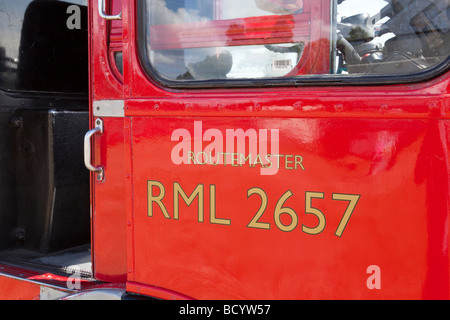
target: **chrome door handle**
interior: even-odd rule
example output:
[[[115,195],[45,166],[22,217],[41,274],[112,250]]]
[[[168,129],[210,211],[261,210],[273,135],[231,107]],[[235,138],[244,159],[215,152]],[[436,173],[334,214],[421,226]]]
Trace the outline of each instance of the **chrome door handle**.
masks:
[[[98,10],[99,14],[103,19],[110,20],[121,20],[121,13],[120,13],[116,15],[107,15],[105,12],[105,0],[98,0]]]
[[[96,127],[92,129],[87,132],[84,138],[84,160],[86,168],[91,171],[97,173],[97,178],[96,176],[97,181],[102,181],[104,177],[104,168],[100,166],[98,167],[93,166],[91,162],[91,137],[98,133],[98,134],[102,134],[103,132],[103,121],[100,119],[96,119]]]

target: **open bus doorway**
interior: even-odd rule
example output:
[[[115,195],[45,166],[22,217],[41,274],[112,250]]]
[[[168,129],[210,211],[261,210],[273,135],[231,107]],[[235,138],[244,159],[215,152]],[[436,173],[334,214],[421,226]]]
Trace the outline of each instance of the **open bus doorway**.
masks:
[[[83,162],[83,139],[85,132],[89,130],[87,0],[56,1],[2,0],[0,6],[0,174],[0,259],[2,263],[33,269],[40,269],[68,272],[68,266],[78,266],[85,276],[90,274],[90,247],[89,176]]]

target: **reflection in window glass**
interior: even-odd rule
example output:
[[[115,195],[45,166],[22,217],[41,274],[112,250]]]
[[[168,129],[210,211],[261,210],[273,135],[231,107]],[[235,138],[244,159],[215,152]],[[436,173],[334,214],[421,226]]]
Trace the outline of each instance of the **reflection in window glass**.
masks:
[[[145,14],[145,46],[147,62],[159,76],[167,80],[178,81],[299,77],[311,75],[337,75],[341,76],[362,75],[400,75],[415,74],[438,65],[447,59],[450,47],[449,35],[450,0],[248,0],[146,0],[141,7]]]
[[[88,61],[87,38],[87,0],[73,0],[61,1],[51,0],[43,1],[21,0],[0,0],[0,89],[14,91],[18,90],[77,93],[88,93]],[[69,19],[74,12],[67,9],[72,5],[76,5],[79,10],[79,21]],[[70,26],[75,23],[75,27]]]
[[[290,3],[277,5],[267,0],[244,1],[236,0],[219,1],[205,0],[157,0],[147,2],[146,11],[149,19],[147,38],[151,38],[148,54],[151,64],[159,74],[168,79],[175,80],[241,79],[246,78],[281,77],[292,71],[298,63],[303,51],[304,41],[292,42],[292,27],[291,20],[292,14],[302,12],[303,6],[302,1],[285,1]],[[278,28],[278,32],[283,36],[273,40],[271,34],[276,33],[269,28]],[[261,17],[268,17],[261,26]],[[276,18],[283,15],[291,15],[287,18]],[[281,42],[284,38],[288,42]]]

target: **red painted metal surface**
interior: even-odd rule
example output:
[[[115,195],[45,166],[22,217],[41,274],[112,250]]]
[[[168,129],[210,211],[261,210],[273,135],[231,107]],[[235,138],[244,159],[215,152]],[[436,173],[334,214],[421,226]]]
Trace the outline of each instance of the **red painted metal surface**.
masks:
[[[27,281],[23,281],[8,277],[0,276],[0,286],[2,289],[0,292],[0,300],[38,300],[40,295],[40,285]]]
[[[440,120],[409,119],[287,118],[188,118],[181,119],[136,117],[132,122],[133,130],[131,138],[133,202],[131,221],[133,231],[129,241],[133,243],[132,260],[134,268],[130,280],[166,288],[198,298],[274,298],[389,298],[393,299],[448,298],[448,202],[448,162],[446,157],[448,126]],[[170,156],[175,144],[170,138],[176,128],[186,128],[194,136],[194,121],[201,121],[204,131],[213,128],[223,133],[230,128],[254,129],[259,130],[280,128],[280,154],[301,156],[304,169],[284,160],[275,176],[263,176],[257,167],[226,165],[174,165]],[[282,232],[275,222],[276,205],[289,190],[293,196],[281,204],[295,210],[298,221],[291,232]],[[350,202],[338,201],[337,194],[361,196],[342,236],[335,235]],[[369,290],[367,269],[373,265],[380,266],[382,273],[382,290]],[[189,196],[197,186],[202,186],[201,192],[189,207],[184,201],[173,197],[176,182]],[[318,235],[307,234],[302,228],[314,228],[319,223],[309,207],[320,209],[326,217],[326,228]],[[261,207],[262,195],[269,201],[260,220],[265,225],[250,229],[249,224]],[[156,199],[161,192],[166,192],[162,201],[167,212],[167,218],[157,202],[149,203],[149,194]],[[251,188],[260,188],[261,194],[249,196]],[[178,218],[174,212],[174,201],[179,203]],[[283,223],[289,227],[293,220],[286,219]],[[149,181],[158,188],[148,190]],[[313,192],[314,198],[307,200],[307,194]],[[151,204],[153,212],[151,218],[148,211]],[[199,209],[204,216],[200,222]],[[213,216],[220,222],[212,222]]]
[[[91,183],[93,192],[92,199],[92,257],[94,274],[96,278],[103,281],[118,282],[126,282],[126,242],[124,185],[123,173],[124,169],[124,161],[123,118],[104,118],[104,125],[107,130],[101,135],[95,136],[94,157],[95,164],[105,166],[105,179],[101,182],[97,181],[92,174]],[[91,109],[91,120],[93,111],[92,106],[94,101],[103,100],[113,100],[122,99],[122,83],[113,59],[113,51],[122,51],[121,21],[108,22],[98,16],[97,2],[92,0],[89,4],[90,34],[90,73],[91,95],[90,103]],[[121,9],[121,1],[113,1],[113,13],[118,14]]]
[[[69,276],[63,276],[45,271],[39,271],[26,268],[9,265],[0,265],[0,300],[41,300],[42,288],[52,288],[53,290],[68,294],[73,292],[73,290],[68,288],[68,284],[73,285],[75,280]],[[82,279],[77,279],[77,286],[81,291],[101,287],[104,285],[94,281]]]
[[[159,295],[154,288],[162,288],[161,297],[185,297],[200,299],[444,299],[450,298],[448,245],[449,212],[449,73],[428,82],[408,85],[312,87],[262,89],[164,90],[146,75],[138,59],[136,25],[136,3],[123,0],[124,82],[125,118],[105,120],[105,133],[97,143],[96,158],[106,169],[104,183],[94,182],[94,261],[97,274],[104,278],[127,277],[127,289],[132,292]],[[211,136],[223,138],[222,147],[226,150],[227,130],[239,130],[253,135],[258,143],[277,156],[275,174],[263,174],[263,165],[240,165],[231,157],[227,164],[210,162],[204,158],[212,148]],[[94,40],[93,58],[94,64],[94,99],[110,99],[118,96],[100,65],[107,51]],[[191,163],[177,163],[178,152],[189,135]],[[280,143],[276,154],[271,148],[273,141]]]

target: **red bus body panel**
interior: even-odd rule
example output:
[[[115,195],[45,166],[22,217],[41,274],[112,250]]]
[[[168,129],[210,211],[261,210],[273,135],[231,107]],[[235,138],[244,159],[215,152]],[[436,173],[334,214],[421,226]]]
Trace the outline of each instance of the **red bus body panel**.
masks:
[[[93,100],[124,99],[124,118],[104,118],[104,134],[96,138],[95,163],[105,166],[105,181],[93,181],[93,254],[96,276],[107,281],[127,280],[127,291],[166,298],[221,299],[448,299],[450,295],[449,276],[449,167],[448,150],[450,146],[449,99],[450,74],[446,73],[429,82],[403,85],[225,89],[179,90],[164,89],[145,74],[138,57],[135,1],[123,1],[122,12],[124,71],[121,97],[115,90],[104,67],[108,53],[102,39],[91,40]],[[222,147],[226,151],[227,133],[243,132],[253,136],[258,145],[279,156],[270,171],[264,171],[264,159],[255,165],[237,163],[238,151],[227,164],[208,162],[214,136],[223,138]],[[191,164],[174,161],[186,137]],[[104,22],[96,14],[96,1],[90,1],[95,37]]]
[[[128,239],[131,250],[128,264],[134,267],[129,280],[171,289],[197,298],[289,299],[294,298],[381,298],[393,299],[448,298],[448,195],[448,121],[439,119],[439,112],[428,106],[438,103],[438,110],[444,111],[444,102],[435,100],[423,91],[412,99],[410,90],[408,95],[391,96],[386,111],[375,96],[349,93],[343,96],[326,99],[315,98],[296,111],[292,98],[281,93],[271,99],[265,93],[258,101],[262,111],[256,111],[244,102],[237,108],[243,111],[218,111],[212,116],[201,114],[213,106],[204,99],[189,99],[190,111],[180,118],[172,118],[172,111],[180,105],[179,99],[158,101],[159,111],[142,115],[142,103],[128,102],[129,122],[131,136],[128,147],[131,160],[129,171],[133,203],[128,209],[131,233]],[[172,164],[171,156],[175,143],[171,136],[178,127],[190,131],[194,143],[209,129],[219,130],[225,136],[226,129],[261,130],[279,128],[280,154],[285,155],[275,175],[261,175],[259,167],[228,165]],[[282,205],[294,209],[298,217],[298,225],[290,233],[279,230],[274,222],[275,205],[287,190],[294,194]],[[323,212],[326,218],[326,227],[320,234],[312,235],[302,232],[302,226],[311,227],[317,226],[317,217],[307,213],[306,192],[318,192],[323,198],[312,199],[311,206]],[[334,194],[361,195],[342,236],[336,236],[335,232],[349,203],[332,199]],[[269,224],[270,229],[249,228],[249,224],[261,206],[261,196],[248,196],[248,191],[257,186],[267,195],[268,203],[259,221]],[[197,197],[191,204],[173,198],[175,181],[189,195],[200,185],[202,198]],[[369,290],[367,283],[372,265],[379,266],[382,276],[382,290]],[[170,217],[166,218],[156,202],[149,203],[149,197],[156,198],[162,190],[166,193],[162,201]],[[215,203],[215,219],[228,219],[229,223],[212,223],[211,201]],[[158,190],[148,190],[148,181],[162,183]],[[221,98],[221,104],[236,107],[236,100]],[[179,201],[178,220],[174,216],[174,201]],[[202,125],[201,135],[195,136],[195,123]],[[199,207],[203,207],[204,219],[199,223]],[[302,157],[301,166],[294,163],[296,154]],[[243,101],[255,101],[253,96],[241,97]],[[148,217],[148,207],[153,204],[153,216]],[[446,80],[433,88],[446,88]],[[276,109],[292,109],[280,115]],[[201,151],[210,143],[203,141]],[[150,107],[154,101],[145,101]]]

